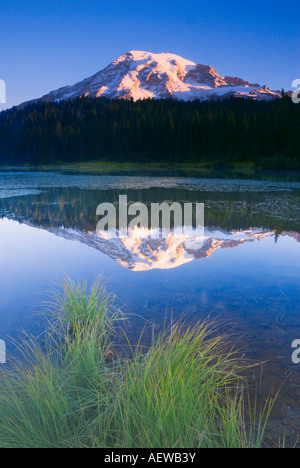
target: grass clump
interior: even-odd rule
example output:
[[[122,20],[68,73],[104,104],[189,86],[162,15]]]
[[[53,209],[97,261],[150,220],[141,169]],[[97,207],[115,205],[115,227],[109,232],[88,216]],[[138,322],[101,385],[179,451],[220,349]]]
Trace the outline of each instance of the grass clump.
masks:
[[[0,446],[10,448],[76,447],[176,448],[217,447],[260,447],[266,423],[261,421],[254,426],[259,430],[246,428],[243,398],[238,375],[240,367],[233,354],[225,350],[223,341],[212,324],[200,324],[188,330],[176,325],[154,341],[146,353],[137,348],[131,359],[111,358],[111,344],[116,322],[123,319],[114,306],[113,301],[100,284],[96,283],[89,290],[86,284],[82,285],[67,281],[64,286],[63,293],[57,298],[45,342],[42,347],[39,340],[30,338],[25,345],[23,361],[2,372],[0,387]]]
[[[246,430],[244,401],[242,388],[243,380],[239,377],[241,365],[233,352],[226,350],[223,337],[217,334],[217,329],[213,323],[208,322],[199,324],[186,330],[178,324],[157,339],[145,355],[137,351],[134,358],[127,367],[125,378],[118,397],[119,405],[116,413],[120,429],[117,436],[117,445],[126,448],[144,447],[159,448],[163,447],[182,448],[233,448],[260,447],[265,427],[266,418],[261,418],[258,424],[249,424]],[[268,414],[269,408],[264,409]]]

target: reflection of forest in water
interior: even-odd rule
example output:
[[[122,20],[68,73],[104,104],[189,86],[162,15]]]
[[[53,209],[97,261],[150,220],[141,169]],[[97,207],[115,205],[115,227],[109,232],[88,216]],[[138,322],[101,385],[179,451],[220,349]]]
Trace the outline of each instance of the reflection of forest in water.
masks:
[[[42,193],[0,199],[0,215],[22,221],[26,221],[45,228],[61,227],[74,229],[82,231],[94,231],[99,220],[95,210],[99,204],[105,202],[114,203],[117,207],[119,195],[127,194],[128,203],[141,202],[146,204],[168,202],[179,202],[183,203],[196,202],[205,204],[205,227],[216,227],[226,230],[242,230],[254,228],[273,230],[279,235],[283,231],[300,231],[300,189],[294,189],[263,191],[225,191],[202,191],[183,189],[154,187],[147,189],[123,189],[96,190],[73,188],[58,188],[42,189]]]

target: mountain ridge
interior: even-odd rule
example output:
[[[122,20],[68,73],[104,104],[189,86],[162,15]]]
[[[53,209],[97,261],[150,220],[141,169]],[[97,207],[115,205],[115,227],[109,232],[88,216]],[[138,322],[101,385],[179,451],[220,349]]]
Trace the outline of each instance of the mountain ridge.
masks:
[[[154,54],[150,52],[133,50],[120,56],[105,68],[93,75],[73,85],[62,87],[39,98],[23,103],[19,107],[40,101],[50,102],[71,99],[79,97],[106,97],[110,99],[131,99],[135,100],[150,98],[156,99],[169,98],[186,101],[199,100],[223,99],[231,96],[249,98],[255,100],[270,100],[280,97],[280,91],[271,91],[266,85],[261,87],[258,83],[253,84],[241,78],[228,76],[222,76],[210,65],[197,64],[175,54],[166,53]]]

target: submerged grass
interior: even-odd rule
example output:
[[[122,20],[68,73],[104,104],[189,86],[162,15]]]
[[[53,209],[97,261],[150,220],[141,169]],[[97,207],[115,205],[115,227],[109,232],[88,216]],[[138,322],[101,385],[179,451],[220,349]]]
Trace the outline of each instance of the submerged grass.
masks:
[[[100,283],[94,284],[90,290],[84,285],[76,284],[69,280],[65,283],[62,295],[57,298],[45,342],[41,347],[40,340],[30,338],[25,345],[23,359],[11,369],[2,372],[0,387],[0,446],[8,448],[80,447],[173,448],[220,447],[261,447],[266,422],[272,403],[266,408],[266,413],[251,424],[246,423],[243,393],[239,374],[241,369],[239,362],[231,351],[226,351],[222,337],[218,336],[214,324],[203,323],[187,330],[178,325],[173,327],[155,340],[146,353],[137,348],[131,360],[115,357],[111,360],[111,344],[116,322],[123,319],[115,307],[112,300]]]

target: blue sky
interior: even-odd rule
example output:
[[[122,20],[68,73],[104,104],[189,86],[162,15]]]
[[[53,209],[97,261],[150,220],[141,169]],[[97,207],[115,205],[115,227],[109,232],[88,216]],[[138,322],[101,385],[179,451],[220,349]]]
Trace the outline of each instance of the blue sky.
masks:
[[[0,109],[21,103],[26,100],[41,96],[56,88],[79,81],[102,69],[117,57],[130,50],[147,50],[155,53],[164,52],[175,53],[195,62],[213,65],[221,75],[239,76],[253,82],[267,85],[273,89],[291,89],[292,80],[300,77],[300,38],[299,1],[292,0],[286,3],[275,1],[246,1],[157,0],[139,1],[117,0],[75,0],[71,1],[43,0],[0,0],[0,79],[5,80],[7,88],[7,104]]]

